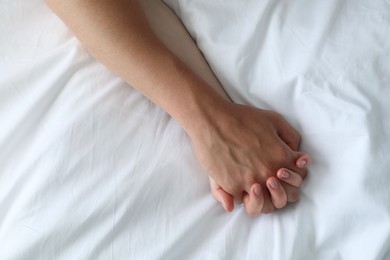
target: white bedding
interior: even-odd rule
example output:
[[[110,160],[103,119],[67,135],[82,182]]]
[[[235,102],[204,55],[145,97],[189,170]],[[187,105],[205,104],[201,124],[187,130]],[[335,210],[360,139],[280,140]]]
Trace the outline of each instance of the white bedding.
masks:
[[[280,112],[302,134],[302,149],[311,154],[313,159],[310,174],[304,183],[300,201],[272,214],[254,218],[248,217],[241,205],[228,215],[211,196],[206,175],[196,161],[189,139],[175,121],[89,56],[72,34],[40,0],[0,0],[0,259],[295,259],[390,259],[390,2],[386,0],[318,0],[276,1],[169,0],[165,1],[181,18],[230,96],[234,101]]]

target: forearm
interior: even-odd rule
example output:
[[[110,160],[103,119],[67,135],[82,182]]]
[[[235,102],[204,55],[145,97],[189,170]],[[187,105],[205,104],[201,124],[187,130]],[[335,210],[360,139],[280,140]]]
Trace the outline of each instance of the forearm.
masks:
[[[205,114],[218,107],[225,102],[214,90],[196,75],[174,55],[159,41],[151,30],[141,8],[136,0],[118,0],[114,1],[102,0],[70,0],[66,1],[58,0],[47,0],[49,5],[73,31],[90,53],[109,68],[155,103],[159,105],[171,115],[188,131],[194,128],[193,123],[196,118],[199,123],[202,118],[208,118]]]
[[[223,189],[239,199],[244,191],[250,192],[252,183],[263,183],[281,167],[294,170],[304,175],[305,171],[295,167],[296,154],[285,143],[289,143],[294,149],[298,147],[299,135],[285,122],[273,113],[231,103],[225,99],[194,73],[160,42],[152,31],[141,8],[136,0],[46,0],[51,7],[73,31],[90,53],[114,72],[175,118],[191,137],[197,158],[206,171]]]

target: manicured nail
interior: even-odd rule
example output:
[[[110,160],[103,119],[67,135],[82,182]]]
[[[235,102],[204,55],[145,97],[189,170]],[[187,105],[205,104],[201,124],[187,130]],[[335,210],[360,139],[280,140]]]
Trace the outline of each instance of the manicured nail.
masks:
[[[273,189],[277,189],[278,187],[278,182],[276,180],[272,180],[270,181],[270,185]]]
[[[290,176],[289,172],[287,170],[283,170],[279,175],[280,178],[283,179],[288,179]]]
[[[308,166],[307,165],[307,161],[303,159],[304,160],[300,160],[297,162],[297,166],[301,168]]]
[[[254,192],[256,196],[260,196],[261,194],[261,188],[258,186],[257,185],[254,189]]]

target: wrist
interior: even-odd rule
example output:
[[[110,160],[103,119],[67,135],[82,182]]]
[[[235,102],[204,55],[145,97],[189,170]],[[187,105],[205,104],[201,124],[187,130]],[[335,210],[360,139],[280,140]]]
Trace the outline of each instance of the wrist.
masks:
[[[180,111],[180,115],[175,118],[193,141],[201,137],[213,136],[213,132],[218,132],[220,127],[226,126],[225,122],[233,104],[221,96],[212,89],[208,88],[200,92],[194,98],[189,100],[184,109]]]
[[[163,70],[156,71],[155,76],[159,81],[152,80],[149,84],[153,86],[161,86],[153,89],[155,91],[145,91],[144,94],[173,117],[190,136],[196,135],[201,129],[209,127],[218,118],[220,114],[226,114],[227,107],[233,104],[190,70],[189,68],[176,59],[167,59],[165,63],[165,69],[170,70],[163,74]]]

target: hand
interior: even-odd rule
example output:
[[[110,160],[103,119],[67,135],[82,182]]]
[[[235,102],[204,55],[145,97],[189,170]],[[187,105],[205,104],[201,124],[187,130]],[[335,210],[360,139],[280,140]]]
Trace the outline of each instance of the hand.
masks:
[[[299,198],[299,188],[302,182],[302,177],[298,174],[287,169],[279,169],[276,175],[279,180],[274,180],[274,177],[269,178],[267,181],[268,186],[271,181],[277,181],[278,185],[276,189],[270,187],[269,190],[271,196],[272,202],[276,208],[282,208],[289,202],[296,202]],[[256,216],[262,213],[267,213],[263,211],[264,199],[263,190],[260,184],[256,183],[252,185],[250,193],[243,196],[244,207],[249,216]],[[209,176],[211,190],[214,198],[219,201],[227,212],[231,212],[234,207],[233,197],[227,193]],[[311,161],[310,157],[306,154],[303,154],[296,162],[297,167],[302,168],[309,166]],[[282,185],[290,185],[284,187],[291,187],[286,192]]]
[[[298,157],[302,154],[291,149],[297,149],[300,139],[299,135],[278,113],[230,103],[224,107],[223,112],[213,116],[217,119],[212,121],[197,134],[191,136],[199,162],[206,170],[211,178],[215,180],[223,190],[232,195],[236,201],[242,201],[244,192],[251,194],[253,184],[259,183],[263,189],[271,183],[268,179],[276,174],[274,173],[281,168],[289,169],[303,177],[306,175],[306,169],[297,167],[295,163]],[[264,202],[262,212],[271,212],[274,208],[269,195],[264,192]],[[286,184],[284,188],[288,190],[292,188]]]

